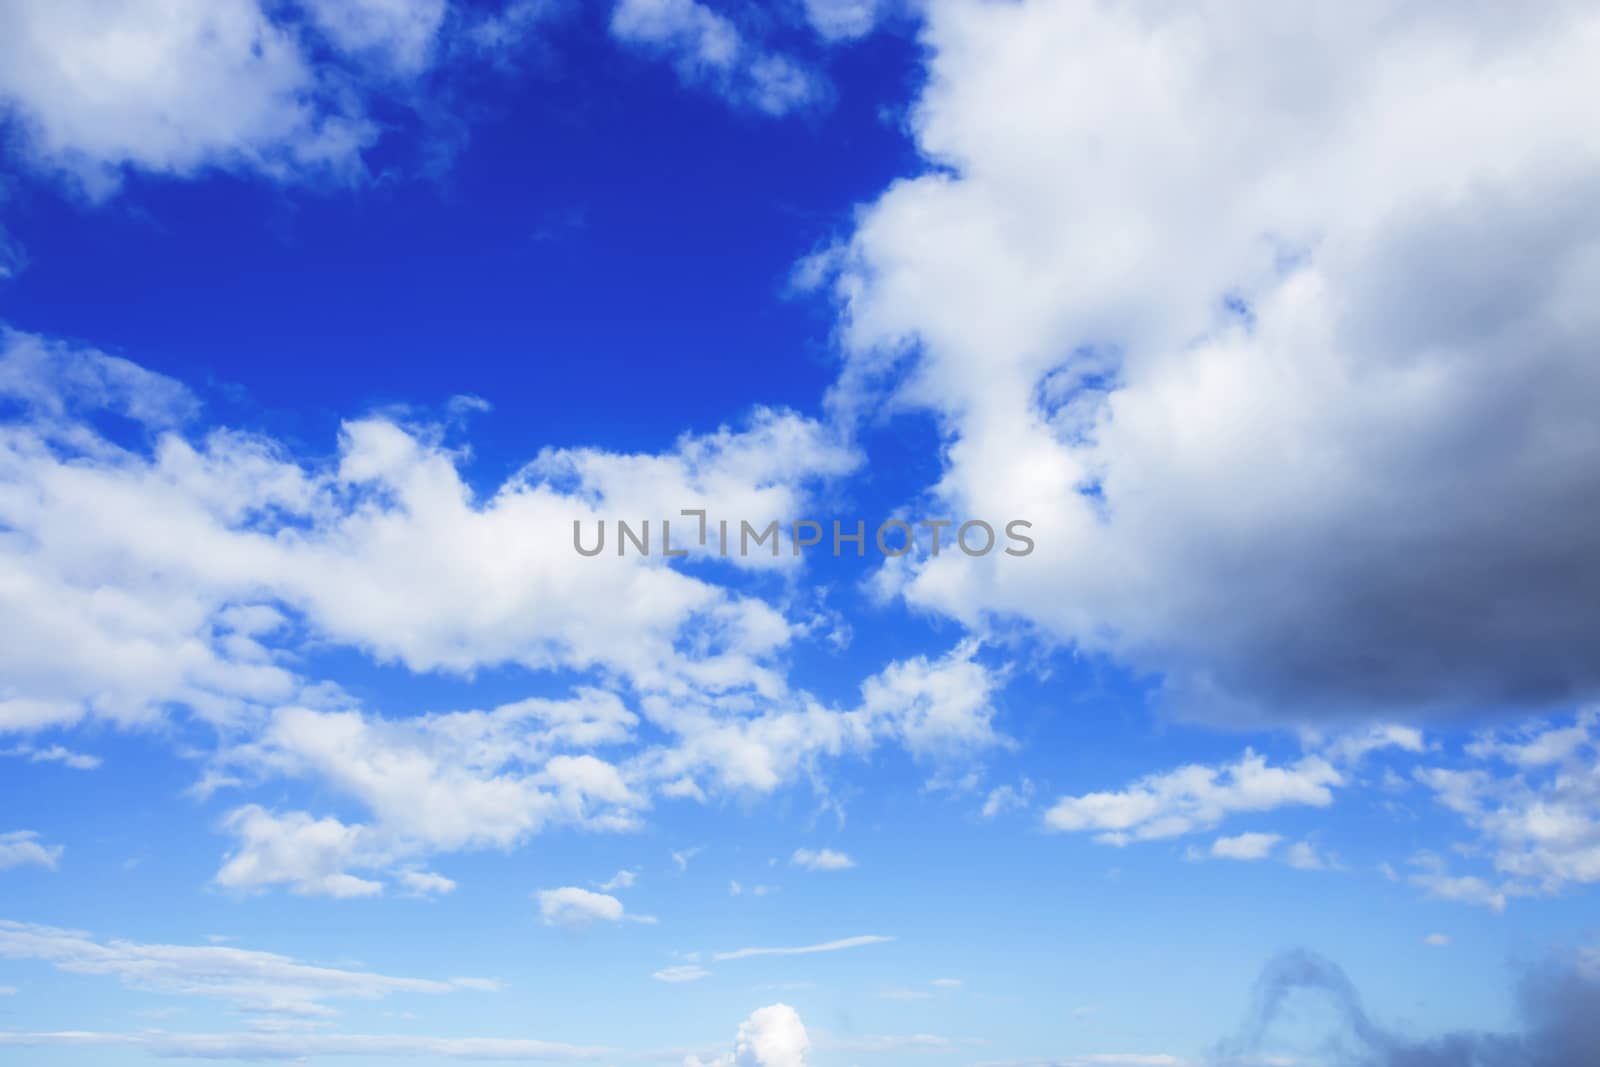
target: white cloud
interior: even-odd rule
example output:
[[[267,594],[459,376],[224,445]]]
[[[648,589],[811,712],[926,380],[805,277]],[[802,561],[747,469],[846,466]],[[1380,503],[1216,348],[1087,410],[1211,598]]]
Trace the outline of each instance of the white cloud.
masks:
[[[619,889],[624,889],[632,887],[636,880],[636,874],[631,870],[624,869],[618,871],[613,877],[596,886],[602,892],[609,892]]]
[[[33,831],[13,831],[0,834],[0,871],[21,866],[34,865],[54,869],[63,851],[63,847],[59,845],[45,845],[40,843],[38,833]]]
[[[225,820],[224,827],[238,838],[238,846],[225,860],[215,879],[222,887],[245,890],[283,884],[299,895],[322,895],[344,898],[378,895],[383,889],[382,883],[354,876],[345,870],[347,866],[369,864],[363,853],[371,846],[366,828],[346,825],[331,817],[315,818],[301,811],[279,815],[254,804],[234,810]]]
[[[1235,763],[1221,766],[1191,765],[1140,779],[1124,790],[1063,797],[1045,815],[1046,826],[1059,831],[1095,833],[1097,842],[1116,845],[1179,836],[1213,827],[1234,813],[1269,811],[1283,806],[1302,805],[1325,807],[1333,802],[1332,788],[1344,784],[1344,776],[1321,756],[1307,756],[1287,766],[1271,767],[1264,757],[1249,750]]]
[[[341,50],[374,58],[398,74],[414,75],[430,64],[437,36],[447,11],[447,0],[301,0],[313,23]]]
[[[818,944],[796,947],[750,947],[714,954],[713,959],[720,961],[725,961],[764,956],[785,956],[804,955],[836,951],[889,942],[892,938],[879,935],[861,935]]]
[[[669,983],[684,983],[696,981],[708,976],[712,973],[699,965],[688,964],[668,967],[654,972],[651,976],[657,980]]]
[[[801,848],[792,853],[791,863],[811,871],[835,871],[853,868],[856,864],[847,854],[829,849],[814,850]]]
[[[1325,854],[1309,841],[1300,841],[1292,844],[1284,851],[1284,861],[1291,867],[1301,870],[1323,870],[1337,867],[1336,858]]]
[[[809,23],[819,35],[830,41],[854,39],[864,36],[872,30],[884,5],[884,0],[804,0],[805,13]]]
[[[180,384],[122,360],[12,332],[4,335],[0,391],[20,402],[21,417],[0,428],[0,610],[31,625],[0,648],[0,730],[29,731],[97,719],[133,727],[185,715],[216,726],[226,742],[208,763],[201,795],[289,778],[320,784],[363,807],[361,820],[241,804],[223,825],[239,840],[218,881],[238,889],[280,884],[300,893],[375,895],[385,871],[413,869],[436,850],[513,846],[552,823],[613,831],[635,827],[653,794],[706,799],[709,789],[769,791],[817,771],[818,760],[898,742],[922,760],[956,760],[998,744],[988,697],[1002,676],[978,662],[978,644],[891,664],[863,684],[860,706],[834,710],[786,686],[782,651],[803,628],[770,604],[718,583],[727,567],[672,567],[659,557],[573,559],[571,521],[704,507],[711,513],[791,519],[821,481],[852,469],[859,457],[820,424],[785,412],[757,411],[743,428],[682,437],[668,454],[620,456],[589,449],[548,451],[487,496],[467,488],[462,453],[443,444],[444,427],[373,416],[344,423],[335,457],[298,457],[276,440],[221,428],[188,433],[199,401]],[[641,715],[599,688],[483,709],[391,718],[297,671],[304,645],[347,647],[413,671],[467,672],[498,665],[592,673],[606,688],[631,692],[656,739],[640,744]],[[145,448],[112,442],[93,428],[100,410],[125,413],[145,430]]]
[[[1509,897],[1527,891],[1511,883],[1494,884],[1476,875],[1457,875],[1450,872],[1443,858],[1431,852],[1423,851],[1412,857],[1410,863],[1417,870],[1406,878],[1409,883],[1424,890],[1429,897],[1440,900],[1477,905],[1498,913],[1504,911]]]
[[[407,870],[399,873],[397,877],[402,886],[416,895],[427,896],[443,895],[453,892],[457,887],[457,882],[435,872],[412,870]]]
[[[221,999],[249,1012],[321,1018],[334,1012],[326,1002],[340,1000],[375,1000],[394,994],[444,994],[465,986],[466,980],[440,981],[399,977],[309,964],[278,954],[216,945],[194,946],[140,943],[122,940],[101,941],[84,932],[0,919],[0,958],[43,961],[69,973],[117,977],[131,987],[160,993]]]
[[[124,168],[184,176],[209,168],[251,171],[285,179],[325,173],[346,175],[360,170],[360,152],[376,138],[376,128],[358,113],[345,111],[313,69],[292,32],[271,22],[254,0],[215,0],[205,3],[170,3],[153,0],[107,5],[86,0],[57,0],[51,3],[6,2],[6,33],[0,36],[0,104],[20,121],[26,155],[38,167],[71,173],[92,196],[114,191]]]
[[[1280,835],[1268,833],[1252,832],[1229,837],[1223,837],[1215,839],[1210,848],[1211,857],[1247,861],[1261,860],[1268,857],[1282,839]]]
[[[1416,770],[1414,778],[1433,791],[1438,803],[1461,818],[1479,839],[1472,851],[1486,854],[1500,884],[1492,884],[1479,876],[1450,877],[1437,862],[1412,879],[1433,895],[1481,903],[1500,911],[1507,896],[1558,893],[1569,886],[1600,883],[1600,750],[1594,730],[1600,718],[1586,711],[1568,725],[1534,724],[1481,738],[1467,748],[1468,755],[1491,764],[1464,769],[1427,767]],[[1495,762],[1507,764],[1512,770],[1500,774]]]
[[[790,1006],[780,1003],[756,1010],[739,1028],[732,1053],[707,1062],[691,1055],[685,1059],[685,1067],[804,1067],[812,1043],[797,1012]]]
[[[597,921],[616,923],[625,920],[652,925],[656,921],[653,917],[627,914],[621,901],[615,897],[571,886],[548,890],[541,890],[536,894],[542,918],[547,925],[584,928]]]
[[[1019,617],[1064,641],[1164,675],[1170,705],[1187,713],[1233,718],[1567,704],[1600,688],[1592,528],[1600,488],[1597,362],[1600,217],[1588,207],[1600,170],[1600,135],[1582,102],[1600,92],[1593,56],[1600,30],[1592,4],[1558,3],[1515,21],[1500,9],[1430,4],[1399,20],[1375,0],[1342,5],[1337,19],[1304,21],[1277,4],[995,4],[939,0],[925,7],[929,74],[910,123],[928,168],[894,184],[860,214],[850,238],[800,271],[835,284],[848,366],[832,399],[844,415],[901,404],[935,411],[947,435],[935,496],[946,513],[1032,520],[1038,551],[1025,559],[948,554],[887,565],[883,586],[978,628]]]
[[[1423,939],[1424,943],[1432,947],[1445,947],[1449,945],[1451,941],[1449,936],[1439,933],[1433,933],[1428,935]]]
[[[748,41],[732,21],[696,0],[619,0],[611,16],[611,35],[626,44],[658,53],[671,60],[681,80],[688,85],[705,84],[735,104],[751,107],[771,115],[780,115],[816,102],[824,93],[818,76],[787,56],[766,50]]]
[[[515,1062],[567,1062],[595,1060],[611,1054],[609,1049],[530,1039],[504,1038],[438,1038],[422,1036],[284,1032],[196,1033],[67,1031],[63,1032],[0,1032],[0,1048],[133,1048],[161,1058],[236,1060],[296,1060],[323,1056],[416,1057]]]
[[[1002,785],[995,788],[988,794],[980,812],[981,816],[986,819],[994,818],[1007,811],[1025,809],[1030,805],[1034,787],[1030,780],[1024,779],[1018,786]]]
[[[74,751],[60,745],[54,745],[44,748],[38,748],[23,743],[8,750],[0,750],[0,754],[26,759],[30,762],[40,763],[55,762],[76,770],[91,770],[100,766],[102,761],[99,757]]]

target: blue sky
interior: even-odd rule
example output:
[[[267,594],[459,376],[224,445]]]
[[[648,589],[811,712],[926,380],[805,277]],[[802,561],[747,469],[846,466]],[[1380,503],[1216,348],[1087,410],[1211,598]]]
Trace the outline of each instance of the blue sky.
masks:
[[[1600,19],[1581,3],[1532,15],[1359,2],[1306,22],[1271,5],[659,0],[223,0],[0,5],[0,1063],[122,1065],[181,1058],[366,1063],[532,1062],[750,1067],[1570,1064],[1600,1053],[1589,1019],[1600,1004],[1600,720],[1597,426],[1600,142],[1587,112]],[[780,557],[615,555],[617,519],[686,532],[690,510],[784,531]],[[1029,522],[1029,554],[932,552],[929,521]],[[867,526],[864,555],[793,546],[796,520]],[[888,559],[869,540],[886,519],[919,528],[912,552]],[[573,523],[613,536],[598,558],[573,551]]]

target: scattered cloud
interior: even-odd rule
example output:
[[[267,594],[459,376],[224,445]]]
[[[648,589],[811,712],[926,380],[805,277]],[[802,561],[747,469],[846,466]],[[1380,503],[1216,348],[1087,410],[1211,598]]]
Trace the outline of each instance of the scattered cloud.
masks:
[[[735,104],[777,116],[817,103],[826,93],[820,76],[786,55],[764,49],[748,40],[731,19],[694,0],[619,0],[611,16],[611,35],[624,44],[661,55],[671,62],[685,85],[704,85]]]
[[[756,1010],[739,1028],[732,1052],[707,1062],[692,1055],[685,1060],[685,1067],[805,1067],[811,1042],[798,1013],[790,1006],[779,1003]]]
[[[720,961],[724,961],[763,956],[786,956],[803,955],[835,951],[889,942],[893,938],[879,935],[863,935],[818,944],[796,947],[751,947],[713,954],[713,959]]]
[[[188,946],[99,939],[87,933],[42,925],[0,920],[0,958],[43,961],[69,973],[116,977],[129,987],[166,994],[219,999],[251,1013],[318,1019],[335,1013],[328,1001],[380,999],[393,994],[443,994],[472,986],[469,978],[446,981],[398,977],[305,963],[279,954],[218,945]]]
[[[829,849],[814,850],[805,848],[795,849],[791,859],[791,864],[813,871],[835,871],[853,868],[856,864],[847,854]]]
[[[584,928],[598,921],[612,923],[624,921],[647,924],[655,924],[655,917],[627,914],[621,901],[615,897],[571,886],[541,891],[536,894],[543,921],[548,925],[579,929]]]
[[[1094,793],[1061,798],[1045,815],[1046,826],[1057,831],[1094,833],[1096,842],[1115,845],[1179,836],[1211,828],[1232,814],[1267,811],[1286,806],[1326,807],[1333,802],[1332,788],[1344,784],[1344,776],[1321,756],[1307,756],[1288,766],[1271,766],[1264,757],[1248,749],[1238,761],[1224,766],[1191,765],[1140,779],[1123,791]]]
[[[0,870],[31,865],[54,869],[64,850],[61,845],[46,845],[41,843],[37,832],[24,830],[0,833]]]
[[[603,893],[607,893],[620,889],[626,889],[635,885],[636,877],[634,870],[622,869],[605,882],[597,884],[598,890]]]
[[[701,966],[690,964],[667,967],[654,972],[652,977],[660,981],[676,984],[697,981],[708,976],[712,973]]]
[[[1280,835],[1267,833],[1253,832],[1215,839],[1209,850],[1210,857],[1247,861],[1261,860],[1268,857],[1282,839]]]

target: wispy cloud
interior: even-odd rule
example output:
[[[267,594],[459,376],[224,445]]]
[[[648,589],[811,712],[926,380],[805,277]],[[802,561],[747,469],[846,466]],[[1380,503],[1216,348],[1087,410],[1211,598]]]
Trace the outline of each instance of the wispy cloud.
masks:
[[[750,947],[714,954],[713,959],[723,961],[765,956],[793,956],[836,951],[893,941],[892,937],[877,935],[862,935],[813,945],[794,947]]]

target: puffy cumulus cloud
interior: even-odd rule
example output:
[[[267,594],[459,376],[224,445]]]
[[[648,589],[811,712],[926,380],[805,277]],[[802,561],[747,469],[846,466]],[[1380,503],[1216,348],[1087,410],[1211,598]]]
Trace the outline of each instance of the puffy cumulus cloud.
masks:
[[[347,174],[360,169],[360,152],[377,138],[377,128],[357,112],[347,111],[334,90],[316,71],[292,29],[272,22],[256,0],[216,0],[204,3],[147,0],[109,5],[88,0],[66,0],[45,4],[8,0],[0,8],[6,31],[0,38],[0,105],[14,124],[28,158],[38,167],[72,174],[90,195],[106,195],[116,187],[124,168],[183,176],[212,166],[291,178],[323,173]]]
[[[598,669],[644,688],[669,692],[749,686],[776,693],[781,681],[765,661],[791,637],[791,625],[773,608],[647,558],[576,558],[570,537],[574,518],[596,522],[595,507],[627,507],[614,490],[618,463],[596,488],[579,481],[565,493],[530,470],[477,500],[434,430],[371,417],[345,423],[334,461],[298,461],[274,440],[217,427],[191,439],[172,424],[174,412],[195,404],[183,386],[122,361],[10,333],[0,363],[0,391],[20,401],[23,415],[0,426],[0,604],[7,616],[33,618],[27,638],[6,642],[0,656],[8,686],[0,695],[0,724],[32,728],[86,714],[122,721],[149,719],[174,702],[219,720],[255,707],[328,700],[281,664],[275,650],[302,623],[319,636],[416,670],[468,671],[493,664]],[[769,486],[804,463],[787,454],[763,466],[735,431],[684,442],[681,483],[698,487],[698,501],[716,506],[733,466]],[[96,431],[91,409],[118,412],[145,423],[148,450],[124,449]],[[806,437],[798,416],[763,412],[753,432],[761,443]],[[570,461],[549,452],[538,469],[575,469],[598,462],[591,452]],[[758,494],[757,507],[799,507],[800,493]]]
[[[714,701],[646,696],[640,706],[651,721],[676,735],[675,743],[641,754],[632,765],[633,771],[672,784],[667,788],[680,795],[703,795],[702,781],[726,790],[768,792],[806,772],[814,777],[821,758],[865,753],[881,742],[897,742],[916,757],[934,761],[970,760],[1008,742],[993,729],[991,695],[1001,682],[1001,673],[977,661],[978,644],[966,641],[940,658],[917,657],[892,663],[862,683],[860,703],[844,710],[823,706],[805,693],[791,693],[781,700],[754,700],[737,693]]]
[[[812,1044],[798,1013],[787,1004],[779,1003],[756,1010],[738,1029],[733,1052],[708,1062],[691,1055],[685,1059],[685,1067],[804,1067]]]
[[[623,903],[614,896],[571,886],[541,891],[536,894],[542,919],[548,925],[580,929],[597,922],[617,923],[624,920],[652,925],[656,920],[650,916],[631,915],[626,913]]]
[[[395,994],[443,994],[478,985],[471,979],[444,981],[401,977],[309,964],[279,954],[220,945],[188,946],[99,939],[88,933],[42,925],[0,920],[0,958],[42,961],[69,973],[115,977],[133,988],[165,994],[219,999],[247,1012],[285,1016],[320,1017],[336,1013],[328,1001],[380,999]]]
[[[237,845],[215,877],[218,884],[232,889],[250,889],[283,884],[298,894],[349,898],[375,895],[382,892],[382,883],[352,875],[343,869],[352,864],[373,862],[363,857],[363,850],[371,847],[364,827],[348,826],[331,817],[317,819],[302,811],[279,815],[252,804],[233,810],[223,824],[236,838]]]
[[[767,792],[806,778],[820,785],[821,761],[897,744],[922,761],[960,763],[1008,742],[994,730],[992,696],[1005,674],[983,663],[979,642],[891,663],[865,680],[856,706],[830,707],[787,684],[783,654],[810,624],[749,593],[740,566],[633,553],[578,557],[572,524],[676,514],[685,507],[764,523],[799,516],[818,487],[855,467],[859,457],[820,424],[789,412],[757,411],[743,427],[685,436],[662,455],[616,455],[593,449],[548,449],[496,488],[476,493],[461,473],[467,452],[446,443],[442,427],[375,415],[344,422],[333,455],[304,457],[269,437],[198,423],[199,400],[179,383],[120,359],[11,332],[0,361],[0,617],[30,620],[0,647],[0,732],[31,732],[98,720],[135,728],[179,718],[209,726],[220,740],[207,762],[202,796],[296,779],[356,806],[328,815],[240,801],[220,825],[235,841],[217,882],[241,890],[278,885],[298,893],[368,896],[439,851],[513,847],[552,824],[611,831],[635,828],[655,797],[706,799],[718,790]],[[302,673],[307,646],[348,648],[410,671],[468,675],[481,668],[511,666],[568,676],[566,695],[397,717]],[[763,565],[800,567],[792,553]]]
[[[1229,837],[1222,837],[1213,841],[1209,851],[1211,857],[1248,861],[1260,860],[1268,857],[1282,839],[1281,835],[1258,832],[1249,832]]]
[[[1489,872],[1454,874],[1445,860],[1428,852],[1413,858],[1410,881],[1434,896],[1503,910],[1508,897],[1557,894],[1571,887],[1600,883],[1600,736],[1594,732],[1600,716],[1589,710],[1564,723],[1543,722],[1488,735],[1465,748],[1473,762],[1463,767],[1421,767],[1413,775],[1432,792],[1438,804],[1461,818],[1476,838],[1463,852],[1488,860]]]
[[[59,845],[45,845],[40,842],[38,833],[34,831],[14,831],[0,834],[0,871],[21,866],[31,865],[54,869],[63,851],[63,847]]]
[[[706,85],[736,105],[750,107],[771,115],[781,115],[817,102],[826,91],[819,75],[785,55],[767,50],[747,39],[733,21],[697,0],[619,0],[611,16],[610,29],[613,37],[624,44],[659,54],[671,61],[682,82],[689,85]]]
[[[842,306],[846,368],[833,397],[839,412],[860,412],[890,388],[897,403],[934,410],[946,434],[945,471],[931,493],[948,513],[1027,517],[1039,548],[1025,559],[953,553],[890,564],[885,582],[913,602],[981,626],[994,617],[1027,619],[1056,638],[1163,675],[1175,707],[1230,718],[1562,705],[1600,688],[1600,568],[1589,542],[1600,504],[1600,425],[1591,415],[1600,391],[1600,304],[1600,133],[1582,102],[1596,95],[1600,16],[1589,3],[1551,3],[1527,18],[1476,5],[1345,3],[1309,16],[1269,3],[1067,5],[936,0],[925,8],[929,76],[910,123],[929,170],[894,184],[861,212],[849,238],[806,264],[801,276],[831,285]]]
[[[1235,763],[1218,766],[1191,764],[1169,772],[1145,776],[1125,789],[1063,797],[1044,814],[1047,827],[1060,831],[1094,833],[1098,842],[1115,845],[1180,836],[1213,827],[1231,815],[1246,812],[1264,812],[1287,806],[1327,807],[1333,800],[1333,790],[1347,781],[1339,769],[1320,756],[1310,755],[1286,766],[1270,766],[1265,757],[1249,750]]]

